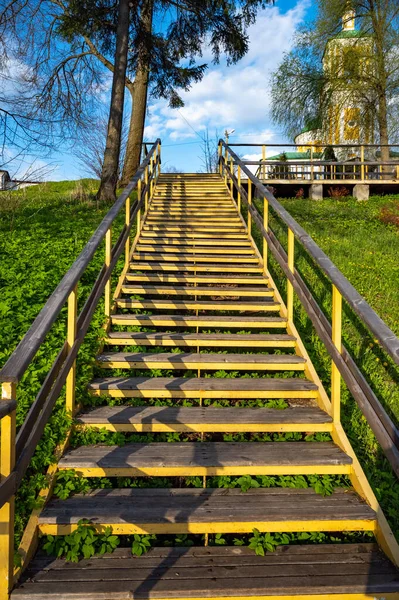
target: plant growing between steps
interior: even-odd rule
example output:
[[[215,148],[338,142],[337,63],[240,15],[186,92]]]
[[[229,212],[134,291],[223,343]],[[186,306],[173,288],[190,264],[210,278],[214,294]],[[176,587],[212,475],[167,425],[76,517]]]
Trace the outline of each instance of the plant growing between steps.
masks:
[[[95,555],[102,555],[106,553],[112,553],[120,543],[119,537],[112,534],[112,527],[106,527],[103,532],[98,534],[90,521],[84,519],[79,521],[77,529],[71,534],[64,536],[56,536],[48,535],[43,548],[49,555],[53,555],[59,558],[64,558],[68,561],[74,562],[78,562],[80,558],[89,558]]]
[[[155,535],[144,535],[134,534],[133,539],[132,546],[131,550],[133,555],[137,556],[141,556],[141,555],[146,553],[150,550],[152,545],[151,542],[157,539]]]

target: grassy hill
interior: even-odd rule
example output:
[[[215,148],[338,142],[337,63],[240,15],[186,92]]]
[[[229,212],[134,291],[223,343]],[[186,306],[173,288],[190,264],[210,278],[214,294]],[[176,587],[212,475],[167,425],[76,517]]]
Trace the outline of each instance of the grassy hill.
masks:
[[[94,197],[97,185],[95,180],[49,183],[16,192],[0,192],[0,366],[4,363],[25,333],[49,296],[86,243],[110,207],[96,204]],[[281,201],[288,210],[310,234],[394,331],[399,335],[399,229],[380,220],[382,206],[387,204],[394,213],[397,208],[398,199],[373,197],[365,204],[350,199],[315,202],[300,199]],[[344,390],[343,398],[345,426],[392,525],[399,536],[399,486],[360,412]],[[62,439],[69,424],[61,397],[35,455],[29,475],[24,481],[17,498],[17,543],[38,491],[44,484],[44,469],[51,461],[55,446]],[[393,416],[399,417],[398,381],[399,373],[380,358],[378,345],[365,337],[354,349],[359,362]],[[65,337],[65,310],[54,326],[38,356],[27,372],[19,388],[17,420],[21,423]],[[80,355],[78,386],[83,391],[90,374],[102,318],[100,306]],[[320,343],[302,318],[297,326],[302,326],[309,351],[328,388],[330,361]],[[103,248],[99,248],[79,287],[80,305],[96,276],[103,260]]]

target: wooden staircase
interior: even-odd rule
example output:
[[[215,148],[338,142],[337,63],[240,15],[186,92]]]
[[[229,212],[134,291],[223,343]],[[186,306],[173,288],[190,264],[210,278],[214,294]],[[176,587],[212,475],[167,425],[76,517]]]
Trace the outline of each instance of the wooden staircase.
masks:
[[[64,535],[74,531],[81,519],[89,519],[99,532],[111,525],[115,534],[201,534],[207,545],[210,534],[250,534],[255,527],[261,532],[373,532],[377,543],[287,545],[260,557],[246,547],[209,545],[171,548],[157,547],[141,557],[133,557],[128,547],[72,564],[38,554],[26,570],[11,597],[53,600],[126,600],[132,598],[299,598],[322,599],[399,598],[399,582],[397,545],[340,424],[332,418],[331,403],[271,277],[222,176],[207,174],[164,174],[159,177],[141,227],[131,250],[129,268],[125,268],[118,285],[103,346],[97,358],[98,369],[105,372],[89,384],[89,393],[104,400],[92,410],[78,413],[75,426],[100,428],[115,432],[155,434],[170,432],[185,434],[185,441],[171,443],[158,441],[128,443],[122,446],[82,446],[68,451],[57,464],[60,471],[72,469],[83,477],[165,477],[170,478],[203,477],[203,488],[187,487],[182,479],[172,479],[170,488],[127,488],[99,489],[63,500],[51,500],[39,515],[38,524],[41,534]],[[353,488],[338,488],[326,497],[311,489],[261,487],[248,489],[207,487],[208,476],[349,476]],[[305,437],[324,432],[331,441],[305,441]],[[241,433],[244,441],[224,441],[223,434]],[[285,441],[263,441],[265,432],[277,439]],[[287,441],[285,434],[296,434],[293,441]]]

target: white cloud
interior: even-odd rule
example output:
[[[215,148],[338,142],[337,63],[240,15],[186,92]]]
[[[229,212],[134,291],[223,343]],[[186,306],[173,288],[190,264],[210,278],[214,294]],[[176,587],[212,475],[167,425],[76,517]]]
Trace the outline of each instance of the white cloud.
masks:
[[[196,137],[194,132],[202,133],[208,128],[211,134],[216,129],[221,135],[225,128],[235,128],[234,142],[243,140],[265,142],[272,139],[274,134],[269,123],[270,93],[270,74],[280,62],[284,53],[290,49],[295,30],[304,17],[306,10],[309,6],[309,0],[299,0],[294,8],[282,14],[277,7],[267,8],[260,12],[257,21],[249,30],[250,47],[246,56],[236,65],[228,67],[224,64],[210,66],[201,82],[194,84],[189,92],[181,92],[186,106],[178,110],[170,109],[165,101],[158,101],[149,106],[149,116],[146,131],[154,135],[168,135],[173,142]]]

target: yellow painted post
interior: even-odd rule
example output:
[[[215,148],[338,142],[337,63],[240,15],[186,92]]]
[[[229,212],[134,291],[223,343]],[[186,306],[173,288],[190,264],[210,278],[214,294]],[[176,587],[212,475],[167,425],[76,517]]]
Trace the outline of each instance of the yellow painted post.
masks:
[[[154,157],[152,154],[150,161],[149,173],[150,175],[150,196],[151,198],[153,194],[154,176]]]
[[[247,194],[248,200],[248,221],[247,225],[248,231],[248,236],[251,237],[252,233],[252,217],[249,208],[252,204],[252,182],[248,177],[248,190]]]
[[[218,146],[219,168],[219,174],[222,175],[222,146],[220,142],[219,142]]]
[[[111,261],[112,236],[112,231],[110,227],[106,232],[105,241],[105,266],[109,268]],[[106,317],[110,317],[111,299],[111,278],[110,276],[105,286],[105,313]]]
[[[227,149],[224,157],[223,160],[224,177],[224,181],[227,188],[227,167],[228,163],[227,154]]]
[[[265,238],[263,238],[263,272],[265,276],[267,271],[268,255],[268,249],[267,242]],[[268,217],[269,205],[268,201],[266,197],[264,197],[264,204],[263,208],[264,212],[263,217],[263,225],[265,230],[268,231]]]
[[[139,209],[137,213],[137,218],[136,233],[136,237],[137,239],[140,233],[141,223],[141,209]]]
[[[361,180],[364,181],[365,179],[365,167],[364,163],[365,157],[364,147],[362,144],[361,149]]]
[[[77,284],[70,294],[68,298],[67,334],[67,346],[69,352],[75,343],[77,326],[77,302],[78,288]],[[74,362],[67,376],[66,383],[66,412],[73,416],[75,408],[75,406],[76,360]]]
[[[232,179],[234,172],[233,160],[234,159],[230,158],[230,172],[231,176],[230,181],[230,194],[233,198],[233,177]]]
[[[293,231],[288,227],[288,247],[287,251],[288,265],[289,270],[294,274],[294,257],[295,237]],[[294,291],[291,283],[287,278],[287,316],[289,321],[293,321],[293,297]]]
[[[342,295],[333,284],[332,291],[332,341],[340,354],[342,351]],[[339,371],[333,360],[332,362],[331,383],[331,392],[332,414],[333,422],[337,424],[340,422],[340,398],[341,376]]]
[[[130,212],[131,208],[130,203],[130,198],[129,196],[126,200],[125,207],[125,223],[126,227],[129,227],[130,223]],[[130,251],[130,232],[129,235],[126,241],[125,246],[125,267],[127,267],[129,263]]]
[[[311,182],[315,181],[314,180],[314,169],[313,158],[314,148],[312,144],[310,148],[311,167]]]
[[[148,207],[149,196],[149,192],[148,187],[149,179],[148,164],[145,169],[144,177],[145,187],[145,212],[147,211]]]
[[[13,583],[14,557],[14,517],[15,499],[13,495],[0,509],[0,521],[1,525],[0,534],[0,600],[8,600]],[[8,476],[13,471],[15,464],[15,445],[16,423],[16,410],[1,419],[1,434],[0,479],[2,480]],[[10,400],[16,400],[16,384],[12,383],[3,383],[1,399],[5,401]]]
[[[237,170],[238,190],[237,201],[238,211],[241,212],[241,169],[240,165],[238,165]]]
[[[161,144],[159,141],[158,146],[158,159],[159,157],[158,164],[158,176],[160,175],[161,171]]]
[[[263,164],[262,171],[262,177],[264,181],[266,178],[266,166],[264,163],[264,162],[266,159],[266,146],[264,145],[262,145],[262,160]]]

